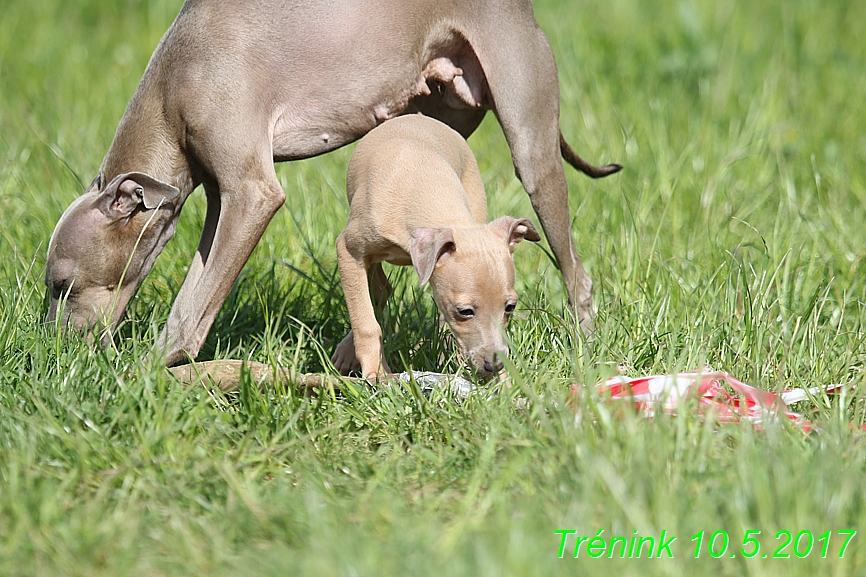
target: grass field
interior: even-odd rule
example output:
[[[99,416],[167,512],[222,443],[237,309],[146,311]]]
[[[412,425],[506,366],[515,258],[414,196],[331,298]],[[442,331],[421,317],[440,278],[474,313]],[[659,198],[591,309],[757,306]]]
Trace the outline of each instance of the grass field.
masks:
[[[866,273],[866,74],[862,49],[866,30],[859,1],[611,0],[537,0],[535,12],[555,51],[560,71],[563,132],[587,160],[625,164],[623,173],[597,182],[569,170],[575,239],[596,287],[597,331],[591,343],[575,335],[557,270],[541,246],[521,245],[516,252],[521,303],[512,325],[511,387],[492,397],[457,402],[442,392],[425,397],[410,389],[362,390],[308,397],[281,384],[263,393],[248,382],[234,394],[178,385],[161,367],[141,363],[185,275],[204,217],[204,197],[199,191],[188,201],[176,235],[139,291],[109,350],[57,337],[42,324],[45,247],[57,218],[93,178],[152,50],[180,7],[180,0],[1,0],[0,5],[0,575],[714,575],[866,575],[866,534],[855,534],[841,559],[844,533],[866,523],[866,392]],[[228,299],[199,358],[244,358],[319,373],[349,324],[336,269],[334,242],[347,217],[344,182],[351,146],[323,157],[277,167],[288,197]],[[690,414],[649,420],[614,409],[585,391],[573,408],[565,403],[571,383],[591,385],[621,367],[634,376],[708,366],[766,390],[854,382],[854,393],[796,406],[823,429],[808,436],[784,424],[715,426]],[[388,269],[397,290],[385,321],[390,366],[449,371],[455,366],[428,290],[419,291],[411,270]],[[491,116],[470,140],[487,186],[491,215],[535,216],[513,170],[501,131]],[[576,536],[595,537],[675,537],[669,558],[572,557]],[[559,559],[562,530],[574,531]],[[705,532],[699,559],[692,537]]]

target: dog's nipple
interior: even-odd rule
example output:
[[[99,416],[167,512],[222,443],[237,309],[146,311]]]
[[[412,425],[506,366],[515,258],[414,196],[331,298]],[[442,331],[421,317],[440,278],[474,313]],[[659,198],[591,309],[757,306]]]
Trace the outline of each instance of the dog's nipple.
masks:
[[[377,121],[381,123],[386,121],[390,119],[390,115],[388,107],[386,104],[379,104],[374,107],[374,115]]]

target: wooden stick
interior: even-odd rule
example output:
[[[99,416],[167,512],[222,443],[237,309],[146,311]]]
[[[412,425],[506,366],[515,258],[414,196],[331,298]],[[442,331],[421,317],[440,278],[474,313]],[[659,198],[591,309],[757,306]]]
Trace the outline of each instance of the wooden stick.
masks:
[[[207,379],[225,392],[234,391],[240,387],[241,371],[245,366],[253,380],[261,386],[271,384],[278,379],[297,386],[302,389],[315,389],[323,387],[332,387],[339,390],[347,381],[362,387],[369,386],[370,382],[361,378],[340,377],[324,374],[310,374],[298,373],[282,367],[275,369],[270,364],[230,359],[198,362],[172,367],[168,369],[176,379],[185,384],[192,385]],[[393,375],[377,381],[389,383],[397,382],[397,375]]]

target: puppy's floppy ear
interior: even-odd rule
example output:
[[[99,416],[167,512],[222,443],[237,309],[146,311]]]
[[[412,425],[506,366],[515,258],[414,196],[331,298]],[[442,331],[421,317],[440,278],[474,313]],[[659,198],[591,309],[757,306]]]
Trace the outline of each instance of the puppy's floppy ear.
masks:
[[[410,256],[414,267],[418,274],[421,287],[427,283],[432,275],[434,268],[450,255],[456,248],[452,230],[447,228],[427,228],[423,227],[410,230],[411,239],[410,246]]]
[[[119,175],[112,180],[98,196],[96,204],[101,212],[111,220],[127,217],[140,206],[148,210],[154,209],[158,206],[168,206],[174,204],[181,192],[175,187],[161,182],[145,174],[132,172]]]
[[[490,222],[487,226],[505,239],[509,246],[509,250],[513,253],[516,245],[523,240],[527,240],[535,242],[540,241],[541,237],[532,223],[532,222],[525,218],[517,218],[509,216],[502,216]]]

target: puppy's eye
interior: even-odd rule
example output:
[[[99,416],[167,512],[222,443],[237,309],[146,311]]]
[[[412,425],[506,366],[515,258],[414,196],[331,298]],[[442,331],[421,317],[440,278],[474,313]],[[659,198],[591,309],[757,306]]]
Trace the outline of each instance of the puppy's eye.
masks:
[[[458,317],[462,319],[468,319],[474,317],[475,313],[474,309],[470,307],[462,308],[458,306],[457,311]]]
[[[512,303],[508,303],[507,305],[506,303],[505,310],[506,314],[510,314],[509,315],[513,313],[516,307],[516,304]]]

